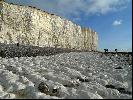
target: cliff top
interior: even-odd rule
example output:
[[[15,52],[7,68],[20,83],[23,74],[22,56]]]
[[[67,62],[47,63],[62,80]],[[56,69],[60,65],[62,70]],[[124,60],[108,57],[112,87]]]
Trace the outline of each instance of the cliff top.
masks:
[[[67,19],[55,14],[51,13],[48,12],[40,9],[34,6],[29,6],[17,4],[13,3],[9,3],[4,0],[0,0],[0,2],[12,5],[20,6],[27,7],[34,9],[35,9],[44,13],[44,12],[52,16],[56,16],[61,18],[62,19],[67,20],[78,26],[79,26],[81,25],[79,25],[75,23],[70,20]],[[83,29],[88,29],[94,32],[96,31],[92,30],[93,29],[89,27],[85,27],[81,26],[82,30]]]

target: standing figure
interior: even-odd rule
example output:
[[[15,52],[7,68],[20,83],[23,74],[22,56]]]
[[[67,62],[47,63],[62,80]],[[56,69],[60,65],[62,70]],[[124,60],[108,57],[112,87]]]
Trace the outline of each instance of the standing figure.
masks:
[[[108,51],[108,49],[104,49],[105,53],[109,52]]]
[[[116,54],[117,53],[117,49],[115,49]]]

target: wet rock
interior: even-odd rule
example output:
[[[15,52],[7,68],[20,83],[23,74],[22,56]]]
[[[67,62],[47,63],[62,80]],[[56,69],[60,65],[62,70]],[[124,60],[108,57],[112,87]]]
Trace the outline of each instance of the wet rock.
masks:
[[[111,85],[106,85],[105,87],[107,88],[116,89],[115,86]]]
[[[85,80],[83,78],[79,77],[78,77],[76,78],[80,80],[78,81],[85,82]]]
[[[125,94],[132,95],[132,92],[124,90],[126,89],[124,88],[117,88],[117,89],[120,93]]]
[[[49,94],[49,88],[47,84],[43,82],[41,82],[38,87],[38,90],[43,93],[48,94]]]
[[[53,88],[51,93],[49,94],[52,96],[59,96],[59,88]]]
[[[118,68],[114,68],[117,69],[124,69],[121,67],[116,67]]]
[[[4,51],[2,51],[4,50],[0,51],[0,56],[3,58],[6,56]]]
[[[86,78],[77,77],[78,80],[79,78],[79,81],[84,82],[90,82],[90,79]]]

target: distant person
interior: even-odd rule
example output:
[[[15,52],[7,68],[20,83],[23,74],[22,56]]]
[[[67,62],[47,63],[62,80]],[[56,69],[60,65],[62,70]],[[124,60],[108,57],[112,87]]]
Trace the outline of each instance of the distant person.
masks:
[[[117,49],[115,49],[116,54],[117,53]]]
[[[17,47],[19,47],[19,43],[17,43]]]
[[[106,49],[104,49],[105,54],[106,53]]]
[[[108,51],[108,49],[104,49],[105,53],[109,52]]]
[[[2,51],[0,51],[0,55],[2,58],[5,57],[5,53],[2,49]]]

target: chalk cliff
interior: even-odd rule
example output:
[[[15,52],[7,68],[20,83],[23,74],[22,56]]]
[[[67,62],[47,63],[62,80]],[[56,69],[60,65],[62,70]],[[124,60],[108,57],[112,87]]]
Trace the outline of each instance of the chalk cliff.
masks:
[[[98,36],[96,32],[89,28],[82,28],[78,25],[75,24],[70,21],[53,14],[49,14],[48,12],[42,11],[34,7],[23,6],[14,4],[10,4],[2,1],[0,1],[0,43],[4,43],[8,44],[11,43],[11,44],[18,43],[26,45],[30,45],[44,47],[48,47],[65,48],[81,50],[88,50],[93,51],[91,50],[96,50],[98,45]]]

